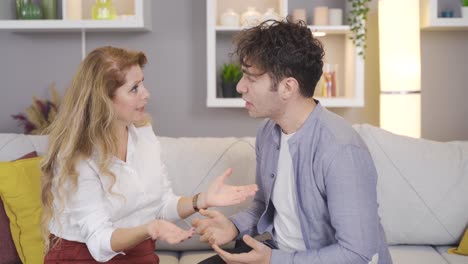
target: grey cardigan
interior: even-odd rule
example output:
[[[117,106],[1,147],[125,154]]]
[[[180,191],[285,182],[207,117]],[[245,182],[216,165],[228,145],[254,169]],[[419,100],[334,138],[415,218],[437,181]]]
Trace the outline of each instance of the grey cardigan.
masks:
[[[290,152],[293,162],[298,204],[297,209],[300,225],[307,251],[288,252],[276,249],[272,252],[271,263],[305,263],[309,264],[318,263],[330,264],[359,263],[367,264],[378,256],[378,264],[388,264],[392,263],[382,226],[377,212],[378,208],[376,191],[377,173],[372,159],[366,145],[352,127],[341,118],[325,109],[318,103],[303,125],[288,141]],[[245,234],[255,235],[267,232],[272,233],[273,228],[274,206],[270,200],[277,171],[280,143],[280,127],[269,119],[258,132],[256,140],[256,182],[259,188],[251,207],[234,215],[230,218],[239,231],[239,239]]]

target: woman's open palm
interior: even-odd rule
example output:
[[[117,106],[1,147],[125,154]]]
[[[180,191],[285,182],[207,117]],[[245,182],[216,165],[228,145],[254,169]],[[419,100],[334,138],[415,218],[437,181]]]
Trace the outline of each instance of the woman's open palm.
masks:
[[[184,241],[188,239],[192,236],[194,232],[194,227],[188,230],[184,230],[180,228],[176,225],[168,221],[162,220],[152,220],[147,226],[147,230],[150,237],[154,240],[158,239],[166,242],[170,244],[176,244]]]

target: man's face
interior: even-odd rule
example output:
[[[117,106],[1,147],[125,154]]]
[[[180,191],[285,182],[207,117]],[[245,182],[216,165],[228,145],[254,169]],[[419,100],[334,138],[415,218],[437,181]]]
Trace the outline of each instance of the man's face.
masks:
[[[237,90],[242,96],[246,103],[245,105],[251,117],[258,118],[271,118],[273,119],[280,114],[282,105],[277,89],[273,90],[271,77],[266,73],[261,71],[254,66],[248,67],[249,68],[242,66],[243,76],[237,85]]]

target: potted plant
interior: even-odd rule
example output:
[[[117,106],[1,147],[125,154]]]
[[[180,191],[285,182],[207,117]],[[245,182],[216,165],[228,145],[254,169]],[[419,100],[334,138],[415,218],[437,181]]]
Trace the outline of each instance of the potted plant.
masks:
[[[369,11],[368,3],[372,0],[348,0],[350,5],[350,9],[348,19],[349,24],[352,32],[353,31],[354,35],[350,37],[358,50],[358,54],[365,58],[365,53],[367,33],[366,25],[367,15]]]
[[[463,18],[468,18],[468,0],[462,0],[462,2],[461,13]]]
[[[242,71],[240,65],[233,63],[227,63],[229,64],[224,64],[221,71],[221,80],[222,96],[225,98],[233,98],[241,96],[237,93],[236,88],[237,84],[242,77]]]

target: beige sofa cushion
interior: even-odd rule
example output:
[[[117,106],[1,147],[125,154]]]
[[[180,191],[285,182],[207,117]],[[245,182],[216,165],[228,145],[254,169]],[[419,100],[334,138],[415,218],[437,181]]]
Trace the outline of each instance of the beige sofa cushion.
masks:
[[[216,255],[216,252],[212,250],[206,250],[204,251],[186,251],[182,252],[179,260],[179,264],[192,264],[197,263],[210,257]]]
[[[35,136],[19,134],[1,134],[0,139],[0,161],[10,161],[18,158],[24,155],[33,151],[36,151],[39,156],[43,155],[47,149],[47,136]]]
[[[157,251],[155,252],[158,256],[161,264],[178,264],[180,255],[179,252],[173,251]]]
[[[227,183],[235,185],[239,185],[255,183],[255,138],[179,138],[159,137],[162,148],[162,158],[165,165],[175,193],[181,195],[192,195],[207,189],[209,185],[215,178],[223,173],[229,167],[235,168]],[[157,242],[157,249],[164,250],[191,250],[212,249],[208,244],[199,242],[199,236],[195,235],[194,237],[182,243],[175,245],[169,245],[160,241]],[[230,215],[248,206],[251,199],[238,205],[222,208],[215,208],[227,215]],[[178,221],[177,225],[184,229],[190,229],[192,219],[196,217],[201,218],[200,214],[195,214],[186,219]],[[232,247],[233,243],[227,246]]]
[[[443,257],[431,246],[392,246],[389,248],[392,259],[394,264],[445,264],[447,263]]]
[[[464,142],[445,143],[399,136],[378,128],[368,125],[353,125],[367,144],[374,160],[378,173],[378,199],[380,206],[379,211],[389,244],[421,244],[446,245],[458,243],[467,224],[468,214],[468,144]]]
[[[447,250],[452,247],[448,246],[439,246],[435,248],[441,256],[450,264],[467,264],[468,262],[468,256],[464,256],[455,254],[449,254],[448,255]]]

